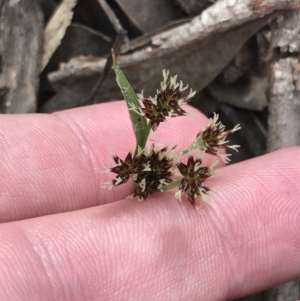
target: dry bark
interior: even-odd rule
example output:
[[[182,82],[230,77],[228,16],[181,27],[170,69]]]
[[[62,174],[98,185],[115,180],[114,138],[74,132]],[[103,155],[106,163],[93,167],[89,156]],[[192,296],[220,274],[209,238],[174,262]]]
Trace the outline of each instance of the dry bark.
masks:
[[[49,21],[46,27],[45,31],[45,35],[44,48],[42,61],[41,72],[45,68],[51,57],[57,48],[60,44],[62,40],[65,35],[67,29],[71,22],[73,15],[73,10],[78,0],[64,0],[57,9]]]
[[[165,32],[150,37],[147,43],[138,49],[131,50],[131,53],[118,57],[121,67],[136,91],[145,90],[145,94],[153,94],[161,79],[161,70],[165,68],[170,70],[171,74],[179,74],[184,82],[189,82],[194,89],[200,91],[210,83],[235,56],[250,37],[279,13],[285,10],[300,9],[300,3],[296,1],[285,1],[267,0],[263,3],[250,0],[221,0],[206,10],[199,16],[187,23]],[[49,79],[57,94],[54,101],[50,101],[41,109],[46,112],[68,108],[69,104],[67,98],[72,98],[76,105],[81,105],[84,98],[102,72],[105,65],[105,60],[89,62],[74,59],[62,70],[49,74]],[[115,99],[122,96],[117,91],[113,73],[109,74],[101,94],[97,96],[103,100]]]
[[[288,57],[289,58],[280,59],[272,65],[271,75],[270,92],[269,117],[268,151],[272,151],[291,146],[300,145],[300,79],[300,63],[298,58]]]
[[[35,112],[37,100],[36,96],[39,80],[39,73],[41,62],[41,53],[43,30],[43,17],[40,6],[39,0],[24,0],[22,1],[0,1],[0,96],[0,111],[3,113],[22,113]]]
[[[269,116],[268,150],[272,151],[286,147],[300,145],[300,60],[299,62],[300,46],[299,40],[300,28],[299,24],[300,17],[300,13],[296,12],[288,15],[283,18],[277,20],[273,29],[273,39],[272,44],[274,49],[279,50],[279,56],[275,58],[274,62],[271,66],[270,75],[270,93]],[[300,280],[296,280],[273,288],[264,293],[264,301],[292,301],[300,299]]]
[[[299,40],[300,34],[300,12],[295,12],[278,19],[273,25],[273,32],[272,48],[277,54],[271,67],[270,74],[270,100],[269,111],[270,109],[268,148],[271,151],[290,146],[300,145],[300,82],[300,64],[299,60],[300,48],[300,44]]]

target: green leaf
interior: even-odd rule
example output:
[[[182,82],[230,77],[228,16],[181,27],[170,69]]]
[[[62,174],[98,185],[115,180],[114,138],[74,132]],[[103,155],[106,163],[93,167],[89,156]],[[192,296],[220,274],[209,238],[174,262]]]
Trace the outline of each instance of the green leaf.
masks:
[[[115,72],[116,76],[116,80],[120,88],[125,100],[127,104],[128,109],[132,125],[136,138],[136,153],[139,145],[143,149],[145,146],[150,132],[151,126],[147,122],[146,118],[135,111],[140,110],[141,107],[137,97],[133,89],[120,68],[117,62],[114,51],[112,50],[113,68]],[[131,109],[135,108],[136,110]]]

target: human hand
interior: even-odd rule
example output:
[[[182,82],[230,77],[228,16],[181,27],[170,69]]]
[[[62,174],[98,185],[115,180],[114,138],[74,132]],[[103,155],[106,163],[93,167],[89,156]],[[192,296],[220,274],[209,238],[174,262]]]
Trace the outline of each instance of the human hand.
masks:
[[[211,192],[212,198],[210,204],[204,204],[201,215],[184,198],[181,204],[171,192],[149,196],[146,201],[139,203],[134,199],[124,199],[130,192],[130,184],[122,185],[111,190],[102,187],[103,183],[113,178],[113,174],[103,173],[104,168],[114,165],[109,150],[123,157],[135,144],[125,102],[115,102],[56,113],[52,115],[0,115],[0,150],[2,157],[0,165],[1,182],[0,189],[0,300],[73,300],[225,300],[252,293],[300,276],[300,201],[300,169],[300,148],[291,148],[220,169],[218,175],[207,182],[207,186],[217,186],[218,190]],[[158,141],[181,141],[177,148],[182,149],[187,146],[207,120],[202,114],[190,108],[193,114],[188,118],[177,117],[161,125],[153,140]]]

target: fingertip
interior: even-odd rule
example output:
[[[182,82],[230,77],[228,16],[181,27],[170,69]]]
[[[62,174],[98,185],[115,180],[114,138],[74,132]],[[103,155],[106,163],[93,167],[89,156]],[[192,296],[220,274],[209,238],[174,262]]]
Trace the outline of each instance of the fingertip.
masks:
[[[131,150],[135,149],[135,139],[125,101],[117,101],[108,103],[79,108],[58,112],[50,115],[40,114],[6,116],[2,118],[4,124],[0,130],[0,136],[6,137],[1,142],[1,152],[6,161],[0,168],[3,179],[0,201],[2,222],[80,209],[115,201],[127,196],[130,191],[130,184],[117,187],[110,191],[102,188],[101,184],[112,179],[113,175],[105,174],[101,172],[114,164],[109,151],[113,150],[118,156],[123,157]],[[161,125],[153,138],[156,142],[166,144],[170,142],[178,145],[178,150],[188,147],[197,133],[207,123],[207,117],[191,107],[185,107],[192,112],[190,117],[169,118],[167,122]],[[19,187],[14,190],[10,187]]]

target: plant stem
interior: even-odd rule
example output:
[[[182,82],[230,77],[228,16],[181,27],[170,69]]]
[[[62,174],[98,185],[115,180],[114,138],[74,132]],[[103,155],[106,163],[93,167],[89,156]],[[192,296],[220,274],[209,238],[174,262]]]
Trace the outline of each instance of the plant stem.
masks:
[[[182,179],[183,178],[176,180],[162,187],[162,190],[165,191],[179,186]]]
[[[151,130],[151,126],[149,121],[146,127],[146,130],[144,132],[144,140],[139,144],[137,140],[137,142],[134,155],[137,155],[138,147],[141,147],[143,149],[145,148],[147,141]]]

